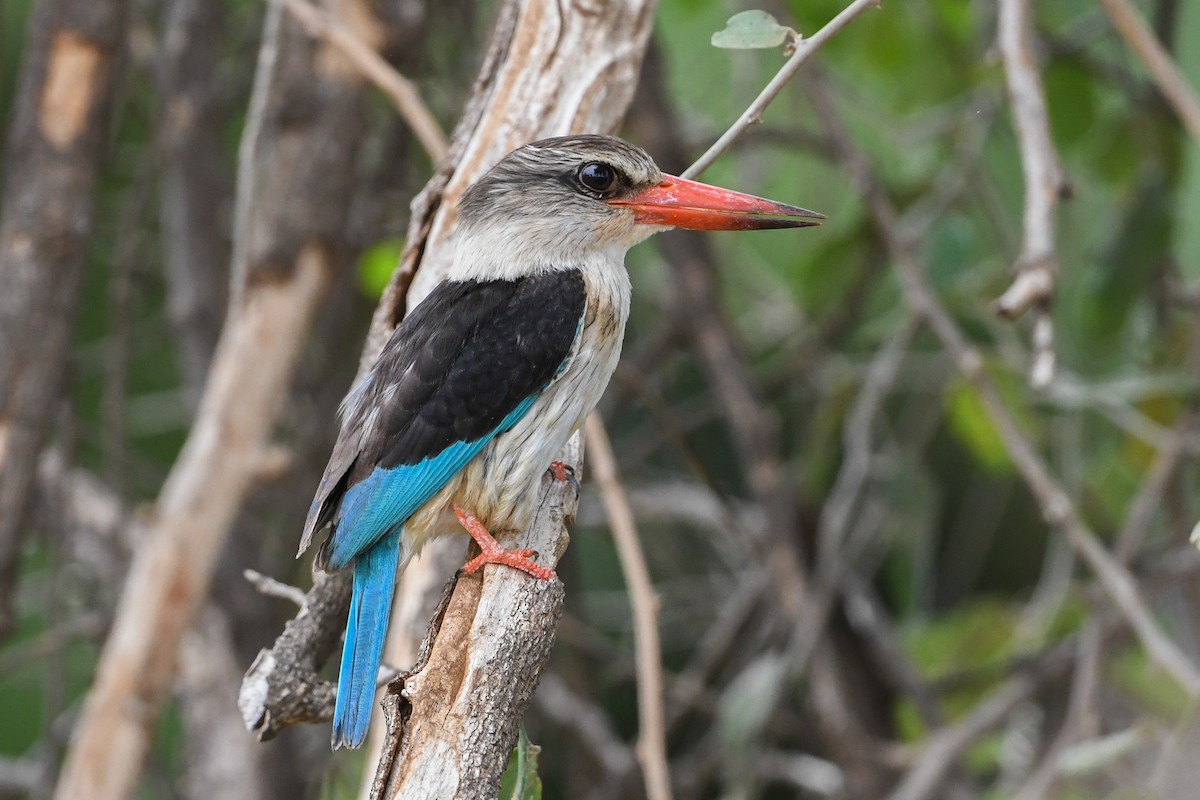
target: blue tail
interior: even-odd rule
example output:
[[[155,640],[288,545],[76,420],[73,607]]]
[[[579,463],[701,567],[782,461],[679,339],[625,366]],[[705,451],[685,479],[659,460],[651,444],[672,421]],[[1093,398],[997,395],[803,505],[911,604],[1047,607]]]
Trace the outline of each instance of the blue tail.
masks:
[[[356,748],[362,745],[367,735],[375,695],[376,681],[386,635],[400,551],[401,531],[397,530],[386,535],[354,560],[353,590],[339,676],[332,732],[333,749],[343,746]]]

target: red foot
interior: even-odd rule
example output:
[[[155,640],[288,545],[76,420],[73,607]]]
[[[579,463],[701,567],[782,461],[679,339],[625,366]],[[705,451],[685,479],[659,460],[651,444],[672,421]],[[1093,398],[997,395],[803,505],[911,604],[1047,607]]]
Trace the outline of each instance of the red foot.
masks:
[[[550,580],[557,576],[555,572],[530,560],[534,550],[524,549],[511,551],[503,549],[475,515],[465,511],[456,504],[452,504],[452,509],[459,522],[479,545],[482,550],[481,554],[467,562],[462,569],[468,574],[472,574],[484,565],[489,563],[505,565],[523,571],[540,580]]]
[[[552,461],[550,465],[549,470],[557,481],[563,482],[572,478],[574,473],[573,469],[562,461]]]

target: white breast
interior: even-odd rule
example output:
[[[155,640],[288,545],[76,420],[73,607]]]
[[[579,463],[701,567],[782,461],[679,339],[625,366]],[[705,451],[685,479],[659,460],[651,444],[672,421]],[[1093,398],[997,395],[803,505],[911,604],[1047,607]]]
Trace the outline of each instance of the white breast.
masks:
[[[407,522],[406,539],[416,550],[427,537],[458,528],[447,509],[452,502],[473,513],[494,533],[524,529],[532,518],[542,475],[602,396],[618,361],[629,308],[630,286],[623,264],[607,262],[582,267],[588,296],[585,316],[565,368],[512,430],[496,437],[464,470]]]

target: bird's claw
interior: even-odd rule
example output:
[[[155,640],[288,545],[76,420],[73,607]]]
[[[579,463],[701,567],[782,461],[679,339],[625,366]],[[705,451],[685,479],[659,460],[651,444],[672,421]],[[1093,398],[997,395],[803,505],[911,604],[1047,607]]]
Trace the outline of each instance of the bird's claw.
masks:
[[[487,564],[500,564],[523,571],[535,578],[542,580],[551,580],[557,576],[554,571],[531,560],[537,553],[533,549],[506,550],[500,545],[476,516],[460,508],[457,504],[453,504],[452,509],[458,520],[480,547],[481,553],[467,562],[462,569],[467,574],[472,574]]]

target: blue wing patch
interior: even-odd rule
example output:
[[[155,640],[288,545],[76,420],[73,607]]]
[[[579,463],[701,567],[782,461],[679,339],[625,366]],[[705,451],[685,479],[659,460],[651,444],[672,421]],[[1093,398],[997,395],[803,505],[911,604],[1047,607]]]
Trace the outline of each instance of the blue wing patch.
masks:
[[[518,404],[490,434],[469,442],[456,442],[440,452],[417,463],[390,468],[376,467],[367,478],[347,490],[342,498],[335,519],[335,529],[324,551],[326,567],[332,570],[341,569],[385,535],[403,525],[406,520],[431,498],[497,435],[511,430],[524,416],[537,398],[534,394]]]

